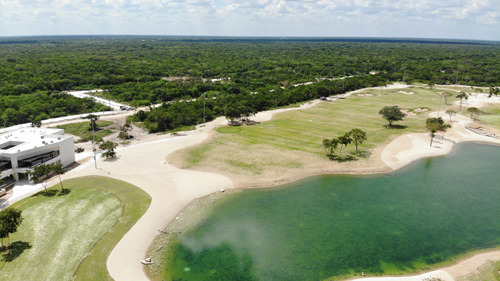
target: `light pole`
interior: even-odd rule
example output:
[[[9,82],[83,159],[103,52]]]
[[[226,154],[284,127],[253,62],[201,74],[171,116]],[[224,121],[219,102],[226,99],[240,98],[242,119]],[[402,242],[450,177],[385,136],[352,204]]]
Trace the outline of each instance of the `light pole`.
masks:
[[[444,95],[440,94],[440,101],[438,107],[438,111],[436,120],[438,120],[440,111],[441,101],[443,96]]]
[[[95,118],[92,118],[91,121],[92,125],[92,129],[93,135],[92,133],[93,138],[92,142],[93,144],[93,148],[94,158],[95,168],[97,169],[96,153],[95,142],[95,128],[94,126],[95,122]]]
[[[206,121],[206,117],[205,104],[205,94],[206,94],[204,91],[203,96],[203,121],[204,119],[203,123],[207,122]]]

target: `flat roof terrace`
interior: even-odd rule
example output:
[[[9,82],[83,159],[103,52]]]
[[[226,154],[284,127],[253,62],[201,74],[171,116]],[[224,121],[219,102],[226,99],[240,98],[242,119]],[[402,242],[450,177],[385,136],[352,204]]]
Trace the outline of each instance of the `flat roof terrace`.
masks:
[[[58,142],[67,138],[71,138],[71,136],[64,136],[64,129],[40,128],[23,128],[17,130],[0,134],[0,153],[14,153],[20,151],[24,151],[39,147],[45,146],[45,145]]]

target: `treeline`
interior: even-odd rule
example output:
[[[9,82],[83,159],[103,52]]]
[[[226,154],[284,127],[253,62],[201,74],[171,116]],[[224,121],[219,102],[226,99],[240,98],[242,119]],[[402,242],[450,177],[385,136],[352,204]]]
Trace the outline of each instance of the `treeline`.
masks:
[[[269,91],[280,92],[286,96],[298,91],[293,85],[325,78],[331,79],[346,76],[367,75],[371,72],[375,72],[386,81],[397,81],[448,84],[457,83],[480,86],[498,85],[500,80],[498,65],[500,58],[500,45],[491,44],[425,43],[376,41],[372,42],[353,41],[263,40],[230,40],[214,39],[194,40],[189,38],[161,37],[123,37],[90,36],[86,37],[43,37],[27,44],[26,38],[9,39],[9,44],[0,44],[0,96],[32,95],[39,92],[102,88],[108,90],[105,94],[107,98],[142,105],[166,102],[178,99],[199,98],[203,93],[210,92],[214,95],[249,95],[253,93],[268,95]],[[303,96],[283,98],[279,96],[274,103],[286,103],[286,99],[301,100]],[[315,88],[311,88],[311,96],[316,95]],[[61,112],[70,111],[62,107]],[[331,89],[337,86],[324,86]]]
[[[33,94],[27,94],[12,96],[0,96],[0,126],[6,127],[11,126],[16,124],[29,123],[40,121],[50,118],[54,118],[77,114],[111,110],[108,106],[96,103],[93,99],[88,98],[82,99],[74,97],[65,93],[46,91],[38,91]]]
[[[238,93],[216,92],[215,91],[209,92],[195,100],[186,101],[171,103],[163,103],[161,107],[152,108],[148,111],[139,111],[132,117],[133,121],[139,122],[143,122],[145,127],[151,132],[156,132],[170,130],[184,126],[196,125],[205,121],[210,121],[219,116],[225,116],[230,120],[242,118],[257,112],[310,100],[333,95],[338,95],[344,92],[369,87],[386,85],[387,77],[384,75],[370,75],[368,74],[340,80],[325,80],[313,84],[307,85],[294,86],[289,88],[281,88],[259,92],[242,92]]]

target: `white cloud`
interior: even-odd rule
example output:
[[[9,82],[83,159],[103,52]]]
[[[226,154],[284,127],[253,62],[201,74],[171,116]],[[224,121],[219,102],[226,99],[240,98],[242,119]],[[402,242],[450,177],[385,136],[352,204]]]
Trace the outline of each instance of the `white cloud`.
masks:
[[[138,34],[193,35],[310,36],[365,36],[406,37],[440,37],[500,40],[500,24],[498,19],[500,8],[496,0],[351,0],[258,0],[254,1],[242,0],[0,0],[0,35],[73,34]]]

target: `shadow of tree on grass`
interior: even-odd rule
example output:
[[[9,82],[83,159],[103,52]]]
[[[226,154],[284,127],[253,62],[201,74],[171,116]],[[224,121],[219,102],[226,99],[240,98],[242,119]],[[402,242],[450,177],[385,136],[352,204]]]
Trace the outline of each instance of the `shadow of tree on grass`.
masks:
[[[28,242],[20,241],[16,241],[12,243],[8,249],[4,248],[3,247],[2,252],[7,252],[2,255],[2,260],[6,262],[11,262],[17,258],[26,250],[31,248],[32,247]]]
[[[371,152],[369,151],[360,151],[357,153],[352,153],[344,155],[340,155],[332,154],[326,156],[332,161],[343,162],[351,161],[355,161],[359,159],[360,158],[369,158],[371,154]]]
[[[355,156],[351,155],[346,155],[342,156],[338,155],[330,155],[328,156],[330,160],[340,162],[354,161],[358,159]]]
[[[390,125],[387,124],[383,126],[384,128],[391,129],[405,129],[409,127],[405,125],[394,124],[390,126]]]
[[[58,191],[54,189],[49,189],[51,190],[44,190],[37,193],[32,196],[37,196],[52,197],[56,196]]]
[[[48,190],[44,190],[37,193],[33,195],[34,197],[39,196],[50,197],[59,196],[63,196],[67,195],[71,193],[71,190],[69,189],[58,190],[54,189],[50,189]]]
[[[71,190],[70,189],[66,189],[66,188],[62,190],[56,195],[59,196],[63,196],[67,195],[71,193]]]

